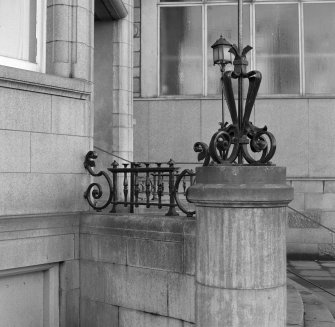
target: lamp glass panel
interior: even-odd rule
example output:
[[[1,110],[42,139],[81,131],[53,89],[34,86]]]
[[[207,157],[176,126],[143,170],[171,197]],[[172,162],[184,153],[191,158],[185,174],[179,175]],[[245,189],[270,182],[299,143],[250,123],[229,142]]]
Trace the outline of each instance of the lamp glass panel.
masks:
[[[225,54],[224,47],[223,45],[219,45],[214,48],[213,49],[213,64],[218,61],[223,61],[225,58]]]
[[[219,58],[222,60],[226,59],[225,58],[224,46],[220,46],[218,50],[219,50]]]
[[[219,47],[215,47],[214,49],[213,47],[213,63],[214,63],[219,60]]]
[[[221,93],[220,71],[218,66],[213,66],[211,50],[210,46],[222,35],[225,39],[231,43],[237,43],[238,39],[238,24],[237,20],[238,14],[238,6],[234,4],[232,5],[212,5],[208,6],[207,13],[208,30],[207,35],[208,48],[207,61],[207,72],[208,94],[211,95],[217,95]],[[250,5],[246,4],[243,7],[243,33],[244,45],[250,44]],[[228,52],[230,48],[224,48],[224,55],[226,60],[231,60],[231,54]],[[233,65],[227,65],[225,70],[233,70]],[[237,83],[233,83],[234,91],[237,91]],[[250,52],[247,57],[250,63]]]
[[[224,59],[227,60],[231,61],[232,63],[233,58],[232,54],[229,52],[230,48],[231,47],[225,47],[224,50]]]
[[[23,60],[35,63],[36,61],[37,46],[36,39],[36,0],[0,0],[0,42],[1,46],[0,49],[0,55],[11,58]]]
[[[203,84],[202,33],[202,8],[199,5],[190,7],[160,7],[160,95],[198,95],[202,94]]]
[[[256,4],[255,8],[256,66],[255,68],[261,72],[263,76],[259,94],[299,94],[300,90],[299,57],[299,20],[298,3],[292,4],[284,3],[286,4]]]
[[[306,3],[303,5],[304,13],[304,40],[305,62],[305,85],[307,94],[334,94],[335,90],[335,18],[335,3]],[[320,17],[322,17],[322,24],[320,21]]]

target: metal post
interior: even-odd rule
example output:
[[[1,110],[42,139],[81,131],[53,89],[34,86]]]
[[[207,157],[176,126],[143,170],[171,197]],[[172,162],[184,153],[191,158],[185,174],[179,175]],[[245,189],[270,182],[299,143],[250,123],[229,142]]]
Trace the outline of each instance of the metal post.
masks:
[[[134,189],[135,203],[135,207],[138,208],[139,206],[138,201],[140,189],[139,185],[138,172],[137,168],[141,165],[137,163],[135,163],[134,166],[135,169],[134,174]]]
[[[131,169],[132,167],[130,174],[131,181],[130,184],[130,213],[134,213],[134,195],[135,181],[133,169],[134,167],[134,163],[131,163]]]
[[[150,186],[151,186],[150,179],[149,170],[146,173],[145,185],[146,201],[146,208],[150,208],[150,197],[151,193]],[[148,168],[149,169],[150,163],[145,163],[146,168]]]
[[[128,180],[127,173],[125,170],[124,175],[124,179],[123,184],[124,190],[123,188],[124,198],[124,207],[127,207],[128,188]],[[126,169],[128,165],[129,164],[123,164],[124,168]]]
[[[113,169],[114,169],[112,173],[113,187],[113,199],[112,204],[113,202],[112,208],[110,212],[112,213],[116,213],[116,209],[118,198],[117,192],[118,186],[117,180],[118,178],[116,168],[117,170],[118,164],[114,159],[114,161],[112,164]]]
[[[176,212],[176,207],[175,198],[174,193],[175,195],[174,175],[174,171],[172,169],[169,173],[169,200],[170,204],[168,212],[167,211],[166,216],[176,216],[180,215]],[[174,163],[172,159],[170,159],[170,161],[168,163],[170,168],[174,168]]]
[[[224,67],[222,71],[221,84],[221,100],[222,104],[221,102],[222,116],[222,123],[221,127],[223,128],[225,122],[224,113],[224,99],[225,101],[224,86],[223,81]]]
[[[239,131],[240,133],[239,138],[241,138],[243,134],[242,128],[243,112],[243,78],[242,73],[238,78],[238,119]],[[243,0],[238,0],[238,49],[239,53],[241,53],[243,46]],[[243,163],[243,156],[241,151],[240,150],[238,157],[238,163],[241,164]]]
[[[152,200],[156,200],[157,199],[156,194],[157,196],[157,177],[156,173],[154,173],[152,174],[153,178],[152,193]]]

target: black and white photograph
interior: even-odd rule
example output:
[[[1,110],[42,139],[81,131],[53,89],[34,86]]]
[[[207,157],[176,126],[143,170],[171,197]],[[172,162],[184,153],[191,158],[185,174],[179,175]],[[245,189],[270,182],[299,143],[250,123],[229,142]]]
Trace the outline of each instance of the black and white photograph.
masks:
[[[0,145],[3,150],[0,172],[0,327],[335,327],[335,0],[0,0]]]

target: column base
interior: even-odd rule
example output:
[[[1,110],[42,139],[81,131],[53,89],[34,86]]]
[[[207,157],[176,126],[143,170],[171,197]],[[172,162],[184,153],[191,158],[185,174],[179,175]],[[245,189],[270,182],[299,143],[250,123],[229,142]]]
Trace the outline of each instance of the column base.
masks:
[[[270,289],[256,290],[235,290],[215,288],[197,284],[196,321],[196,327],[282,327],[286,325],[286,285]]]

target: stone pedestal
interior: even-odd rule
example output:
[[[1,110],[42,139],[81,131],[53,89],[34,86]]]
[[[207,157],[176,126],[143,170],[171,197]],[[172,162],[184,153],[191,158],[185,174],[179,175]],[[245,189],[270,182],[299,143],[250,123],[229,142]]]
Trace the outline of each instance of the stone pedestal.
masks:
[[[196,289],[196,327],[286,327],[286,241],[285,237],[286,221],[286,206],[293,198],[293,189],[286,184],[286,168],[270,166],[210,166],[197,168],[196,185],[189,188],[187,196],[190,201],[196,203],[197,221]]]

